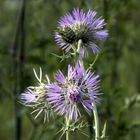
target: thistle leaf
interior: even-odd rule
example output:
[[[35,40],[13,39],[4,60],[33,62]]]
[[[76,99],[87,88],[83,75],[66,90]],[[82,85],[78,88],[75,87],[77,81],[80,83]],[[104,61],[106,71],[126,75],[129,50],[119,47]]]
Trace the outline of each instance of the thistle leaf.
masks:
[[[102,132],[102,134],[101,138],[98,139],[104,140],[108,140],[108,137],[106,136],[107,128],[107,122],[105,122],[104,125]]]
[[[33,67],[33,71],[35,76],[37,80],[41,83],[40,79],[37,74],[34,68]],[[41,71],[40,70],[40,72],[41,72]],[[41,74],[40,75],[41,77]]]

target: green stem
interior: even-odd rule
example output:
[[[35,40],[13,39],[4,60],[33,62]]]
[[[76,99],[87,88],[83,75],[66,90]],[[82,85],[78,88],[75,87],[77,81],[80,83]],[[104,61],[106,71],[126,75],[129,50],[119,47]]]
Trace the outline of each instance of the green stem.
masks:
[[[93,69],[92,68],[96,62],[99,56],[99,55],[98,53],[95,57],[94,61],[91,63],[89,69]]]
[[[95,104],[91,104],[94,106],[93,112],[94,116],[94,122],[93,126],[94,124],[95,134],[95,140],[98,140],[99,136],[100,138],[99,129],[99,121],[97,109]]]
[[[81,39],[78,41],[76,53],[79,54],[80,48],[81,48],[83,44]],[[78,57],[77,56],[77,61],[78,61],[80,65],[84,65],[83,64],[82,58]]]
[[[68,131],[69,127],[69,120],[66,116],[66,140],[69,140],[69,129]]]
[[[81,38],[78,42],[77,50],[76,50],[77,52],[78,54],[82,45],[82,41]]]

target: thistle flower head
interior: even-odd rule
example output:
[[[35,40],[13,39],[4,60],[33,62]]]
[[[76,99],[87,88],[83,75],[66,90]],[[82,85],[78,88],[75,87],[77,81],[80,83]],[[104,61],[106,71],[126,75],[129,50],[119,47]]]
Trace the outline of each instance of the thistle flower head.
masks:
[[[81,114],[79,109],[78,106],[81,105],[82,105],[86,112],[90,114],[92,109],[95,107],[91,104],[99,101],[98,94],[99,96],[99,79],[98,81],[99,76],[97,75],[96,75],[88,70],[85,71],[83,65],[77,63],[75,67],[74,68],[69,65],[68,68],[68,72],[66,78],[60,70],[58,70],[55,76],[56,83],[51,84],[47,84],[46,87],[48,91],[47,93],[47,97],[48,103],[50,103],[55,112],[56,112],[61,115],[65,114],[67,118],[71,120],[74,118],[75,122]]]
[[[83,12],[85,11],[78,9],[74,9],[72,13],[67,13],[65,16],[60,18],[58,26],[58,29],[55,34],[55,38],[56,42],[61,48],[67,52],[71,50],[76,44],[79,40],[82,40],[83,45],[84,46],[80,48],[80,52],[79,53],[83,54],[83,56],[87,54],[87,47],[89,47],[92,49],[93,53],[98,53],[100,49],[95,43],[95,42],[104,40],[106,39],[108,35],[108,31],[107,30],[103,30],[103,27],[107,24],[103,21],[105,20],[101,17],[99,18],[95,18],[97,12],[90,10],[86,13]]]
[[[40,68],[40,73],[39,75],[41,76],[37,76],[37,74],[35,70],[34,69],[34,73],[39,83],[38,82],[38,86],[32,86],[28,87],[26,91],[23,93],[21,93],[21,99],[22,103],[26,106],[32,107],[35,110],[32,113],[38,112],[36,116],[34,117],[37,118],[43,111],[44,113],[44,122],[46,119],[46,114],[48,117],[49,110],[50,112],[50,107],[47,102],[46,99],[46,90],[45,85],[42,81],[42,71]],[[48,81],[48,77],[46,77],[47,79]]]
[[[38,86],[32,86],[28,87],[26,91],[23,93],[21,95],[22,102],[27,105],[33,104],[37,104],[45,98],[46,94],[45,85],[42,81],[42,71],[40,67],[40,72],[39,77],[37,74],[35,70],[36,69],[33,69],[35,76],[39,83]]]

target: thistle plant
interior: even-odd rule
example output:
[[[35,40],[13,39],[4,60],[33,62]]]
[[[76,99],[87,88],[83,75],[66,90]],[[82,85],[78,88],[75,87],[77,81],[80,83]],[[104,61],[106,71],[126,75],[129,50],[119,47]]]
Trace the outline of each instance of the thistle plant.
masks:
[[[108,31],[102,28],[106,25],[102,17],[96,18],[96,12],[91,10],[86,13],[82,10],[78,9],[74,9],[72,13],[68,13],[64,16],[59,19],[57,29],[55,33],[55,40],[58,46],[63,50],[65,55],[69,56],[73,55],[73,65],[68,64],[67,74],[63,74],[62,70],[57,70],[57,71],[52,82],[46,75],[46,80],[42,82],[42,72],[40,68],[40,75],[38,77],[34,69],[35,75],[38,81],[38,86],[34,86],[28,87],[26,91],[23,93],[21,95],[22,102],[27,106],[33,107],[34,111],[33,112],[39,111],[38,112],[35,118],[36,118],[43,112],[47,113],[54,112],[61,116],[65,119],[65,126],[62,133],[66,133],[66,140],[69,140],[69,132],[74,129],[79,127],[74,127],[72,124],[78,123],[79,119],[83,116],[82,109],[86,112],[92,117],[94,116],[93,128],[95,132],[93,139],[97,140],[106,138],[105,133],[106,124],[102,136],[100,134],[99,121],[97,109],[96,105],[100,102],[100,94],[101,96],[100,87],[100,76],[91,70],[97,59],[98,54],[101,49],[97,44],[101,41],[105,40],[108,35]],[[91,65],[87,68],[84,67],[85,57],[88,57],[88,52],[90,48],[95,56],[96,55],[95,59]],[[68,57],[64,57],[64,59]]]

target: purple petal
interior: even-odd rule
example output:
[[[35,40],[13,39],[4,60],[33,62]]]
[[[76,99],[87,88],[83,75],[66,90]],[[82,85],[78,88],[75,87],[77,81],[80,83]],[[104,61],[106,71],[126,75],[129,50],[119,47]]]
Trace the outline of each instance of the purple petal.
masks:
[[[75,71],[69,64],[68,66],[68,79],[72,79],[75,75]]]
[[[47,84],[46,87],[47,89],[52,91],[53,92],[63,92],[63,89],[59,86],[52,84]]]
[[[99,53],[101,49],[95,44],[93,43],[91,43],[89,47],[91,48],[94,54]]]
[[[58,70],[55,76],[55,81],[56,79],[59,83],[64,84],[66,83],[66,80],[63,74],[60,70]]]
[[[84,68],[82,64],[77,63],[75,67],[75,68],[77,75],[78,80],[83,76],[84,72]]]
[[[108,36],[108,30],[103,30],[101,31],[95,32],[95,37],[97,40],[101,40],[101,41],[106,39]]]

